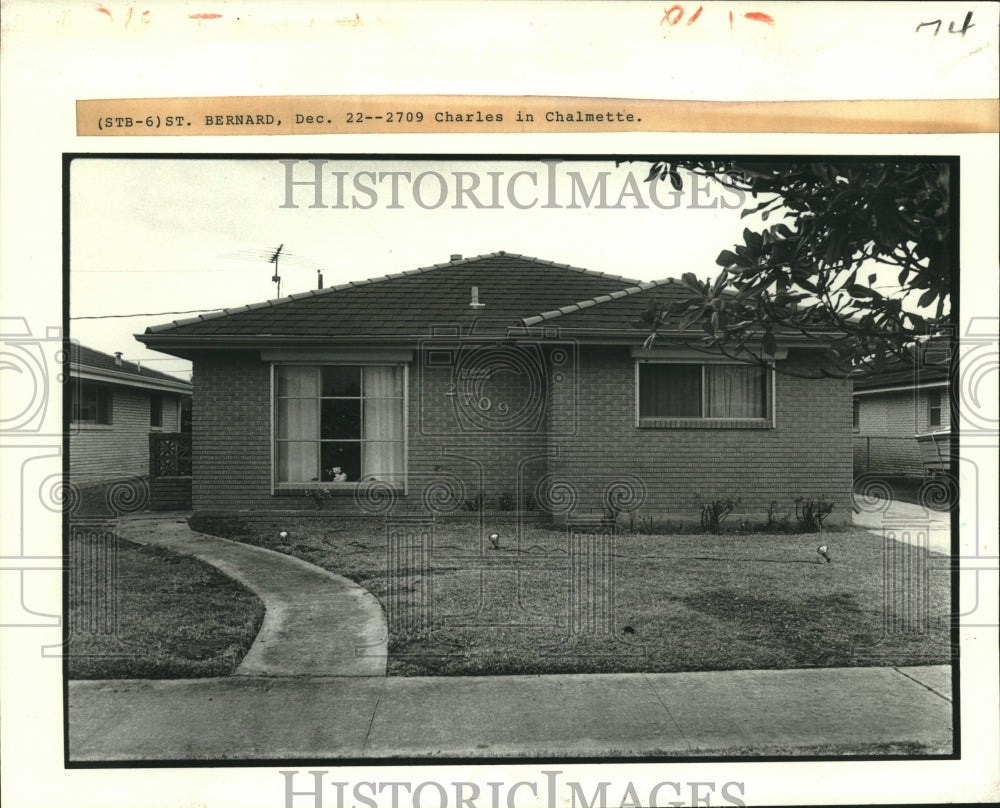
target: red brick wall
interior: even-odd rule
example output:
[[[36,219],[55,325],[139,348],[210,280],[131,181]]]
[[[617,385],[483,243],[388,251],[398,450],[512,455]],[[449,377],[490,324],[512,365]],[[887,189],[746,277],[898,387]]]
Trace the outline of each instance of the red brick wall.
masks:
[[[830,522],[850,519],[852,471],[852,393],[850,384],[839,380],[811,380],[775,373],[775,426],[764,429],[665,428],[640,428],[635,425],[634,365],[626,349],[604,348],[582,354],[576,414],[577,429],[574,437],[552,439],[559,455],[551,460],[549,472],[576,485],[579,511],[601,510],[604,487],[613,480],[631,475],[640,479],[647,495],[642,513],[680,514],[696,511],[695,494],[708,499],[741,497],[741,512],[760,515],[772,499],[785,511],[790,510],[795,497],[822,498],[836,503]],[[574,413],[571,407],[553,407],[553,432],[565,432]],[[791,354],[778,368],[809,372],[808,353]]]
[[[548,475],[571,482],[578,491],[578,511],[600,510],[603,488],[618,477],[636,475],[646,487],[645,513],[692,511],[696,492],[708,497],[741,496],[747,512],[761,512],[772,498],[789,507],[794,496],[821,497],[837,503],[832,520],[849,517],[852,469],[850,385],[838,380],[805,380],[777,374],[776,425],[773,429],[651,429],[635,427],[634,366],[627,349],[600,348],[582,354],[579,366],[553,385],[551,367],[543,373],[550,398],[540,422],[514,428],[496,413],[476,428],[456,414],[454,397],[448,396],[451,371],[427,375],[412,365],[409,372],[408,457],[410,496],[400,506],[419,507],[424,485],[434,480],[459,478],[466,499],[482,494],[487,508],[495,508],[501,495],[515,496],[523,507],[535,495],[537,481]],[[313,508],[308,497],[271,496],[269,366],[249,352],[197,360],[194,377],[194,509],[203,510]],[[505,393],[514,412],[525,412],[527,376],[507,373],[489,389],[494,407]],[[793,357],[784,365],[808,370],[808,356]],[[342,507],[354,505],[348,496]]]
[[[432,368],[419,363],[410,369],[409,400],[409,486],[412,498],[419,498],[426,484],[444,474],[460,478],[467,500],[481,496],[486,509],[497,509],[502,500],[526,506],[537,480],[546,471],[548,421],[545,391],[546,375],[543,354],[532,349],[499,348],[471,364],[475,370],[490,372],[490,379],[482,384],[455,382],[463,366],[460,359],[451,367]]]
[[[233,352],[217,355],[208,352],[195,360],[192,415],[193,505],[195,510],[209,509],[234,510],[256,507],[276,507],[271,505],[270,392],[269,365],[261,361],[257,352]]]

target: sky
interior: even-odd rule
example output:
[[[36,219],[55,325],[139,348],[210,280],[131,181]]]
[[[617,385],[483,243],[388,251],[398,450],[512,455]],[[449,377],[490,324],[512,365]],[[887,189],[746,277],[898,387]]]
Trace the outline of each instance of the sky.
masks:
[[[132,336],[151,325],[194,315],[165,313],[240,306],[277,297],[269,255],[283,244],[279,265],[282,296],[316,288],[319,268],[326,286],[447,262],[451,255],[475,256],[502,250],[640,280],[653,280],[691,271],[704,278],[715,274],[717,253],[741,240],[740,199],[702,179],[674,195],[667,183],[658,184],[655,201],[645,180],[649,163],[515,161],[332,159],[321,166],[321,208],[315,208],[315,184],[287,186],[287,180],[315,183],[315,167],[302,157],[289,167],[276,158],[259,160],[114,158],[73,160],[70,178],[70,336],[84,345],[187,378],[191,363],[148,350]]]

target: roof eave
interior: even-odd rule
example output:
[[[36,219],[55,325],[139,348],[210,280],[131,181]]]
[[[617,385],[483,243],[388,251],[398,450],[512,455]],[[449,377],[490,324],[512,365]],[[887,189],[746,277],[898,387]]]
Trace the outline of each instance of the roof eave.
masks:
[[[575,329],[548,325],[544,323],[508,328],[506,332],[467,333],[434,335],[426,333],[389,335],[353,335],[349,337],[322,335],[185,335],[147,334],[135,335],[136,339],[148,347],[162,352],[187,358],[184,354],[209,350],[252,350],[274,346],[339,346],[352,347],[364,345],[416,345],[429,340],[441,340],[475,342],[507,340],[536,342],[540,339],[570,339],[587,344],[628,345],[641,344],[647,333],[637,329]],[[819,338],[793,335],[776,335],[776,342],[783,347],[822,349],[826,344]],[[701,332],[662,331],[657,335],[658,342],[675,342],[691,343],[701,341]],[[759,344],[760,340],[751,340],[751,344]]]
[[[89,381],[94,381],[138,388],[175,392],[185,395],[190,395],[193,389],[191,383],[179,379],[175,381],[156,377],[144,377],[131,373],[116,372],[101,368],[95,368],[75,363],[70,363],[70,376]]]

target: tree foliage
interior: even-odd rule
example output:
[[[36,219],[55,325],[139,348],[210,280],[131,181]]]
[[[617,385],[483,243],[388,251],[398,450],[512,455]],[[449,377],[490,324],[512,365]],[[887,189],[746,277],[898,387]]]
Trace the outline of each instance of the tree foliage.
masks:
[[[718,253],[719,275],[704,282],[689,272],[681,278],[688,298],[663,309],[655,301],[642,318],[651,344],[660,330],[680,320],[685,327],[701,324],[703,344],[729,352],[750,350],[762,360],[775,351],[776,335],[789,332],[828,344],[829,372],[852,372],[865,365],[880,365],[891,357],[906,357],[916,338],[945,330],[950,322],[951,241],[950,174],[947,163],[924,161],[794,161],[669,159],[653,163],[647,181],[667,181],[679,192],[685,183],[703,176],[743,194],[746,202],[742,217],[757,215],[765,227],[757,231],[745,228],[742,243]],[[891,277],[899,286],[886,294],[884,272],[876,272],[877,267],[891,267]]]

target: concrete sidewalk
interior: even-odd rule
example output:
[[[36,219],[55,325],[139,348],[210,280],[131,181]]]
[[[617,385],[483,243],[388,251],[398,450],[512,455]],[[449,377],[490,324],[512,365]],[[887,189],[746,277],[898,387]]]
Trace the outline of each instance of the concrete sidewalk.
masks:
[[[938,667],[868,668],[693,673],[474,677],[325,677],[291,678],[235,677],[208,680],[71,682],[69,689],[69,744],[71,761],[275,759],[497,758],[501,757],[700,756],[723,750],[783,748],[786,755],[819,747],[831,755],[830,747],[863,748],[866,744],[928,744],[939,754],[951,750],[950,668]]]
[[[927,546],[930,551],[951,555],[951,514],[926,508],[922,506],[898,501],[873,498],[866,503],[862,511],[853,515],[853,525],[867,529],[880,537],[887,533],[897,540],[915,543],[917,535],[925,532],[927,536]]]
[[[245,585],[262,599],[266,610],[263,624],[253,645],[237,670],[236,675],[294,676],[303,675],[350,676],[385,676],[388,629],[381,605],[372,594],[350,580],[286,554],[193,532],[182,514],[128,517],[121,520],[118,535],[132,542],[155,545],[197,557]]]

